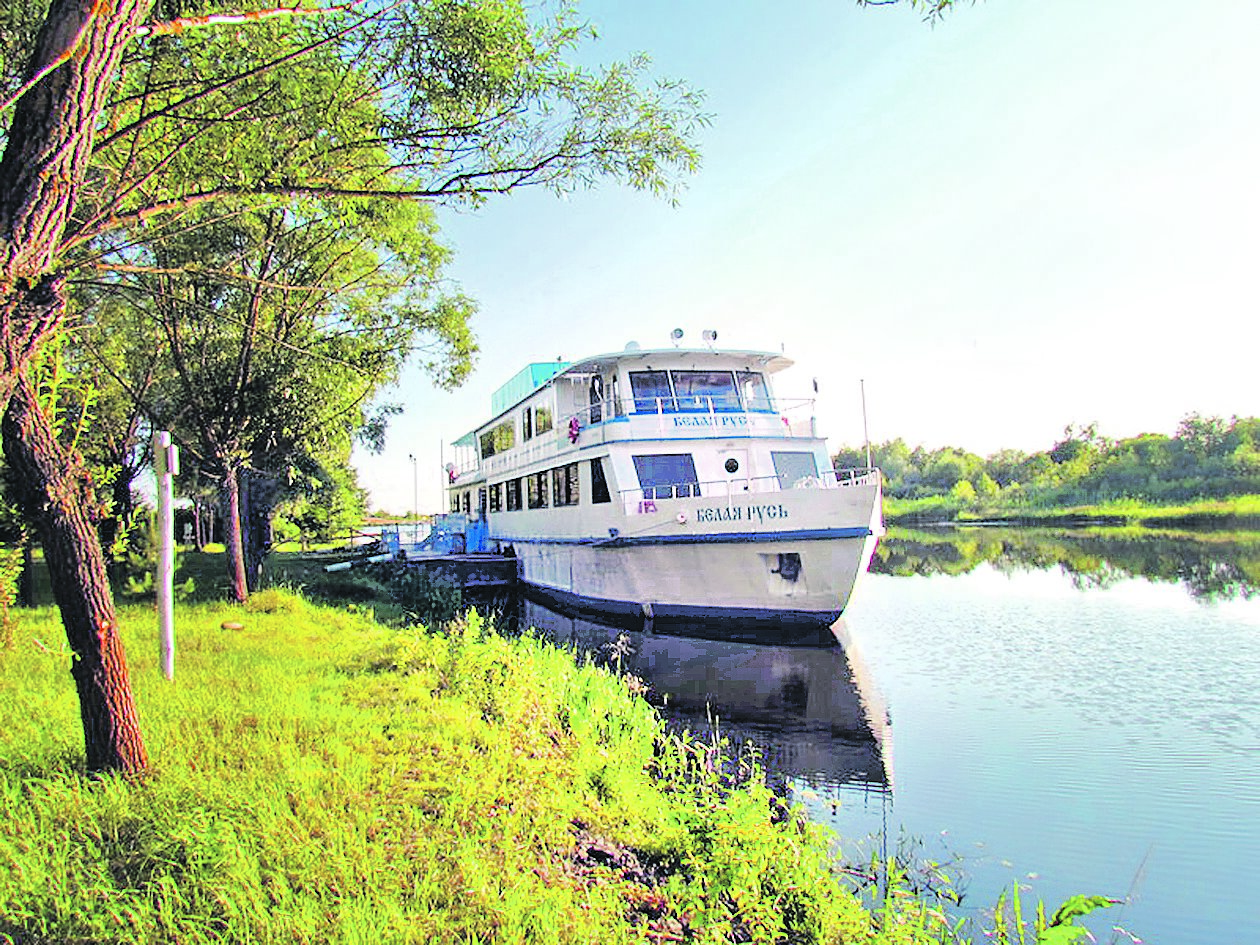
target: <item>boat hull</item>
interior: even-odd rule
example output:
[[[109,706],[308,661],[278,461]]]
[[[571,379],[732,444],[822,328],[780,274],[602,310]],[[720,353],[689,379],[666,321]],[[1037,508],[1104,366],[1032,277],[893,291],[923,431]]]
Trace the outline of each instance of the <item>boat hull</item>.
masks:
[[[707,540],[585,544],[537,539],[516,542],[513,547],[520,562],[520,581],[564,604],[601,612],[658,620],[710,622],[729,618],[757,628],[768,623],[831,625],[843,612],[859,575],[868,566],[876,538],[867,527],[852,529],[841,537],[794,537],[791,533],[729,539],[707,535]]]

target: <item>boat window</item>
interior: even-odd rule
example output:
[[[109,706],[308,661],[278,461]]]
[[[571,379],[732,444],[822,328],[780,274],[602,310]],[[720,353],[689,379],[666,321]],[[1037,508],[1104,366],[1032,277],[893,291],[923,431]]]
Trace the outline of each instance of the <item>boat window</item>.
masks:
[[[465,491],[462,495],[462,510],[464,514],[469,514],[471,510],[471,491]]]
[[[609,503],[611,499],[608,485],[603,466],[602,458],[591,459],[592,499],[592,503],[597,504]]]
[[[534,421],[535,435],[540,435],[553,429],[552,414],[550,407],[544,406],[538,406],[534,408]]]
[[[521,479],[517,478],[505,482],[506,500],[506,507],[507,511],[514,511],[522,509],[522,500]]]
[[[589,389],[589,423],[594,424],[602,422],[603,378],[598,374],[591,377]]]
[[[514,421],[508,420],[481,434],[479,439],[481,450],[481,458],[484,459],[512,448],[515,444],[515,430]]]
[[[629,372],[636,412],[655,412],[659,409],[665,412],[672,412],[674,408],[667,371]]]
[[[489,488],[489,512],[498,512],[502,510],[502,483],[494,483]]]
[[[553,504],[558,507],[575,505],[579,504],[580,495],[578,477],[578,463],[573,463],[562,467],[558,467],[551,470]]]
[[[700,492],[692,456],[688,454],[656,454],[652,455],[635,455],[633,459],[641,490],[645,499],[658,498],[673,498],[699,496]]]
[[[818,477],[818,468],[814,454],[810,452],[802,452],[772,451],[772,459],[781,489],[789,489],[802,480]]]
[[[760,412],[768,412],[773,410],[767,385],[763,374],[756,372],[736,372],[736,378],[744,408],[749,411]]]
[[[548,506],[548,474],[544,471],[526,476],[527,496],[527,504],[530,509],[544,508]]]
[[[480,487],[478,490],[478,509],[483,515],[486,513],[488,506],[488,493],[486,487]]]
[[[740,406],[733,375],[730,371],[672,371],[670,374],[679,410],[687,411],[708,410],[725,411],[738,410]]]
[[[450,511],[457,514],[460,510],[460,499],[458,493],[452,493],[450,497]]]
[[[522,413],[522,440],[526,441],[532,438],[534,434],[533,427],[533,409],[527,406]]]

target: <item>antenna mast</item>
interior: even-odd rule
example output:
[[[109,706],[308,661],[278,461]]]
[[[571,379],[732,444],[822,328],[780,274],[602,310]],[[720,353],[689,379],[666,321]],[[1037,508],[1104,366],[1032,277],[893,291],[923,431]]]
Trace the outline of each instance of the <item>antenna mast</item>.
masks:
[[[864,379],[860,379],[861,400],[867,469],[872,468],[870,443],[867,422],[867,416]]]

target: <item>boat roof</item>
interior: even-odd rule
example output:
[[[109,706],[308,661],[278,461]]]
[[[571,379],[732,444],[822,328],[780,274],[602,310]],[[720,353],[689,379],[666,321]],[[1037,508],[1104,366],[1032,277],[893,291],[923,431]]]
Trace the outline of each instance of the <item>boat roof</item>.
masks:
[[[670,347],[643,349],[632,343],[623,350],[589,357],[573,362],[558,361],[530,363],[496,390],[491,397],[492,417],[453,442],[457,446],[475,445],[477,432],[518,406],[536,392],[562,376],[581,377],[604,372],[621,362],[641,362],[649,369],[655,361],[666,367],[676,367],[679,359],[697,366],[728,366],[733,362],[751,362],[771,375],[795,363],[783,354],[765,351],[712,348],[688,348]]]
[[[666,359],[685,358],[700,364],[710,363],[717,365],[735,360],[754,361],[768,373],[775,373],[794,364],[791,359],[782,354],[767,351],[712,348],[680,348],[672,347],[645,349],[627,347],[621,351],[599,355],[572,362],[563,373],[577,375],[601,372],[619,362],[644,361],[649,367],[651,362]]]

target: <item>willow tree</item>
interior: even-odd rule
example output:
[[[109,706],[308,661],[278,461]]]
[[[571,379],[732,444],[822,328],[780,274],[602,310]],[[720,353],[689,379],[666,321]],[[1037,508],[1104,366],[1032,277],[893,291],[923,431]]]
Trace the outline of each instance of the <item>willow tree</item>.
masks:
[[[592,72],[569,63],[576,45],[587,36],[570,6],[541,21],[512,0],[355,0],[338,7],[275,10],[143,0],[0,0],[0,399],[4,452],[24,508],[42,542],[71,648],[89,768],[141,772],[147,764],[94,520],[98,510],[83,459],[57,441],[30,371],[32,358],[68,324],[67,283],[87,270],[133,265],[137,245],[151,246],[193,225],[193,211],[233,215],[243,207],[287,206],[298,200],[476,201],[523,186],[579,187],[607,177],[666,194],[698,162],[691,136],[700,120],[696,96],[681,84],[649,82],[641,59]],[[215,160],[188,159],[213,152]]]
[[[373,418],[368,407],[381,388],[396,381],[405,363],[419,364],[440,387],[453,387],[469,372],[476,348],[468,324],[470,301],[442,291],[439,274],[448,253],[437,241],[431,208],[418,204],[303,201],[293,207],[243,210],[229,218],[213,217],[142,252],[142,259],[83,292],[91,328],[86,342],[157,428],[172,430],[183,451],[183,466],[202,482],[217,482],[223,502],[229,585],[238,601],[256,588],[272,514],[279,501],[320,483],[326,485],[349,460],[351,445]],[[116,330],[119,324],[141,328],[130,333]]]

